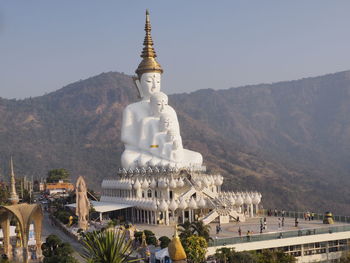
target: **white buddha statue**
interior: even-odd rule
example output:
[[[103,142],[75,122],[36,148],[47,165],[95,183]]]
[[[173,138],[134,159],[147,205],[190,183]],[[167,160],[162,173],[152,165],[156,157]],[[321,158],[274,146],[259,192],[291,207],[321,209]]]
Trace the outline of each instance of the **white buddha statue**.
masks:
[[[150,33],[151,29],[148,12],[146,12],[146,23],[145,28],[146,34],[144,42],[144,47],[141,56],[143,58],[136,71],[138,78],[134,80],[137,87],[141,98],[141,101],[128,105],[124,110],[121,135],[121,139],[125,146],[125,150],[122,155],[121,162],[123,168],[133,168],[145,166],[173,166],[182,167],[191,165],[202,166],[202,157],[200,153],[194,152],[189,150],[183,149],[179,125],[176,112],[173,108],[168,105],[168,99],[167,95],[160,91],[161,83],[161,75],[163,71],[160,65],[155,59],[156,55],[153,46],[153,42]]]

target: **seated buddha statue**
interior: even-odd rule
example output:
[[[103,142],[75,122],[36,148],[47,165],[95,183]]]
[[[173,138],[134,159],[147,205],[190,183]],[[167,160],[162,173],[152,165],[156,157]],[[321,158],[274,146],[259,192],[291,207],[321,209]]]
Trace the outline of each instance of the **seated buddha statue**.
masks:
[[[200,153],[194,152],[189,150],[183,149],[177,115],[174,109],[168,105],[168,96],[160,91],[161,83],[161,75],[164,71],[156,60],[156,54],[153,47],[153,42],[151,36],[151,27],[148,14],[147,12],[146,19],[144,47],[141,56],[143,58],[136,71],[137,77],[135,81],[141,100],[126,107],[123,112],[123,116],[121,134],[121,139],[125,146],[125,150],[122,154],[121,161],[123,168],[134,168],[144,166],[177,166],[180,168],[186,165],[202,165],[202,157]]]

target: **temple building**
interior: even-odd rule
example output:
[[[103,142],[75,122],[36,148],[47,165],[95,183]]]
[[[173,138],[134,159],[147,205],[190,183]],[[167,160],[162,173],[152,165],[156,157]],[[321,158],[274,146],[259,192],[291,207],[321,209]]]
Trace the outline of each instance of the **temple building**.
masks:
[[[121,157],[121,167],[114,178],[103,180],[101,202],[122,204],[133,209],[125,211],[127,217],[136,222],[151,224],[175,224],[187,221],[202,220],[207,224],[215,220],[221,223],[227,223],[233,220],[245,221],[245,217],[254,217],[258,210],[258,206],[261,201],[261,194],[256,192],[225,192],[221,190],[224,178],[219,174],[208,174],[203,163],[203,158],[201,154],[183,147],[179,124],[176,112],[168,103],[168,96],[161,91],[161,78],[163,70],[157,60],[151,35],[151,25],[148,11],[146,11],[145,36],[141,56],[142,60],[136,71],[135,83],[139,93],[141,100],[126,107],[123,112],[121,139],[124,144],[125,149]]]

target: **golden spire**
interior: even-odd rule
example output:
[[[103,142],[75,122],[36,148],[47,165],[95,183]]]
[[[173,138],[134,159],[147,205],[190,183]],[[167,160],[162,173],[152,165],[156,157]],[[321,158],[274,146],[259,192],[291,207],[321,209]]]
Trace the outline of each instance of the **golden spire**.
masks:
[[[153,41],[151,35],[151,27],[149,15],[149,11],[147,10],[146,9],[146,13],[145,32],[146,32],[143,44],[144,46],[143,50],[142,51],[141,56],[143,59],[139,65],[135,72],[136,72],[139,77],[144,73],[148,72],[152,72],[163,73],[163,69],[162,69],[160,64],[156,61],[156,53],[153,47]]]
[[[11,155],[10,164],[10,196],[9,200],[13,206],[14,205],[17,204],[19,200],[19,198],[16,192],[15,180],[15,176],[14,172],[12,156]]]
[[[173,262],[179,262],[177,261],[183,262],[185,261],[187,257],[178,235],[177,229],[177,225],[175,225],[174,237],[173,238],[169,244],[168,247],[168,252],[170,257]]]
[[[175,238],[179,238],[178,233],[178,228],[176,223],[175,225],[174,229],[175,227],[174,232],[174,236]]]

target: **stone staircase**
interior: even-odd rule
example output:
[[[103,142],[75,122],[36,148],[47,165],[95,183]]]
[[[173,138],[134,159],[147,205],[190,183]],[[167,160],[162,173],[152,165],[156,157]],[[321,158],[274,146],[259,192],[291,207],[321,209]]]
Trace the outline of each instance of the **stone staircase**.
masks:
[[[219,216],[218,212],[215,210],[211,211],[207,216],[205,216],[202,220],[205,225],[210,223],[214,220]]]
[[[246,219],[243,213],[239,213],[236,211],[230,211],[230,215],[229,213],[230,217],[231,217],[236,220],[239,218],[240,223],[241,222],[245,222],[246,220]]]

